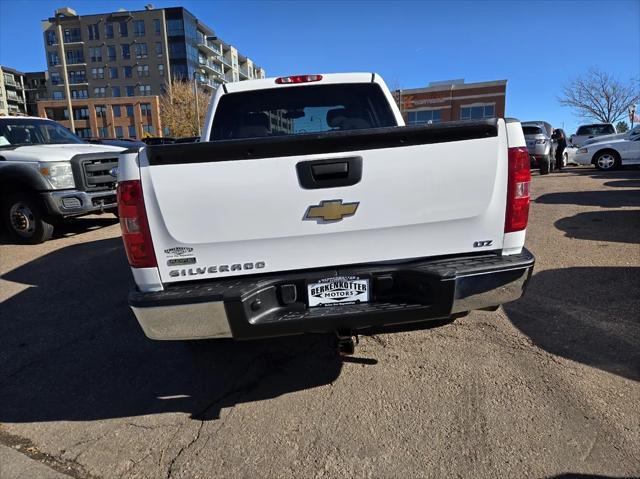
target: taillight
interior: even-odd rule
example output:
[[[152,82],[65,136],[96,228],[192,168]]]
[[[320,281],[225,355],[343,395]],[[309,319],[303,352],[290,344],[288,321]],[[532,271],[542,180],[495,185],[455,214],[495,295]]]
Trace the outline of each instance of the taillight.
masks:
[[[118,208],[120,222],[125,249],[130,265],[135,268],[154,267],[158,266],[156,260],[148,224],[140,180],[120,181],[117,186]]]
[[[301,83],[314,82],[322,80],[322,75],[294,75],[296,76],[279,77],[274,81],[278,84],[290,84]]]
[[[530,184],[531,180],[529,155],[527,149],[523,147],[509,148],[508,153],[508,174],[507,201],[505,221],[505,233],[525,230],[528,222],[528,217],[530,198]]]

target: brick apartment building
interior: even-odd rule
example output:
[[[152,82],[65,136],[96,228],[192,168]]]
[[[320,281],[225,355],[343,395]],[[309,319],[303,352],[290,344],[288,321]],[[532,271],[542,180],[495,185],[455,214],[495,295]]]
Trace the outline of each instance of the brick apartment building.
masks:
[[[223,83],[265,77],[265,71],[231,45],[218,38],[213,30],[182,7],[156,9],[148,4],[143,11],[121,11],[81,16],[68,7],[56,10],[55,16],[41,22],[48,70],[49,99],[39,103],[38,113],[56,119],[82,137],[114,136],[124,138],[162,136],[163,131],[158,112],[159,96],[163,94],[173,81],[195,82],[204,90],[213,91]],[[73,113],[71,117],[68,112],[70,102]]]
[[[432,82],[427,87],[395,91],[394,95],[407,124],[433,123],[457,120],[504,117],[507,80],[502,80],[474,83],[464,83],[464,79],[439,82]]]

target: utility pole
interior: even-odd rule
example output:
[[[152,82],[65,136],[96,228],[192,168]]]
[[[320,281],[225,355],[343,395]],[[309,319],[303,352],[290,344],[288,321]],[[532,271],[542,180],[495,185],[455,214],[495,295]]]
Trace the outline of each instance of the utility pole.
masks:
[[[195,70],[194,73],[193,78],[194,92],[195,98],[196,114],[197,134],[200,135],[200,130],[199,105],[198,97],[197,76],[197,70]]]
[[[61,62],[63,74],[64,83],[65,87],[65,94],[67,101],[67,107],[68,111],[71,130],[74,134],[76,133],[71,99],[66,60],[66,57],[64,49],[64,44],[61,25],[59,16],[57,18],[57,31]]]

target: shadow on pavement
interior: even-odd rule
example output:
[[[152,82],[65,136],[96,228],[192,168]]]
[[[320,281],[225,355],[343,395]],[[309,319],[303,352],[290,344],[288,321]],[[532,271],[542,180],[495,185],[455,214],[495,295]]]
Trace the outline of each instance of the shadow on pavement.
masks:
[[[585,240],[607,241],[625,243],[637,244],[640,239],[640,211],[636,210],[602,210],[579,213],[573,216],[563,218],[555,222],[555,227],[564,232],[566,237]]]
[[[539,347],[550,353],[634,380],[640,380],[640,275],[640,267],[575,267],[538,272],[533,276],[524,297],[503,307],[512,323],[526,335]]]
[[[622,207],[631,207],[640,206],[640,189],[635,191],[623,190],[580,191],[566,192],[545,193],[533,201],[537,203],[548,204],[570,204],[586,206],[594,206],[611,208]]]
[[[640,188],[640,180],[632,179],[624,179],[622,180],[609,181],[602,184],[605,186],[611,187],[634,188]]]
[[[340,373],[342,365],[330,334],[249,342],[154,342],[145,337],[127,305],[130,274],[120,239],[114,238],[70,246],[46,255],[4,275],[1,279],[30,286],[3,302],[0,312],[0,422],[15,423],[66,420],[89,420],[181,411],[200,419],[216,419],[222,408],[245,402],[272,398],[286,393],[332,383]]]

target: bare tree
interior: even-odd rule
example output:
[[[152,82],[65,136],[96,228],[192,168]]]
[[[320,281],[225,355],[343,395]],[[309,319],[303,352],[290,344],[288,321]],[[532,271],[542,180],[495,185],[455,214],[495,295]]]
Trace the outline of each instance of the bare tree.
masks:
[[[615,122],[626,116],[629,105],[636,104],[640,99],[640,90],[637,80],[632,80],[627,83],[621,82],[613,76],[596,68],[591,68],[584,75],[572,80],[563,87],[563,94],[558,99],[561,105],[572,108],[579,117],[596,120],[601,122],[610,123]]]
[[[162,125],[169,128],[170,135],[176,137],[187,137],[200,135],[200,131],[198,131],[198,126],[203,124],[205,115],[212,95],[198,88],[197,102],[198,101],[200,117],[199,122],[196,117],[196,99],[193,82],[188,82],[175,79],[170,87],[160,98],[160,112]]]

